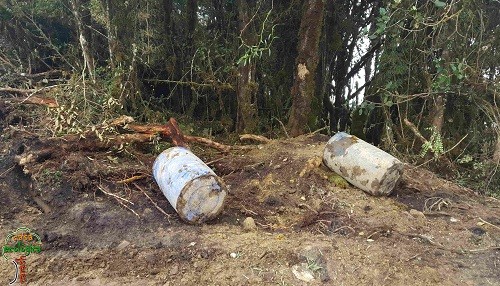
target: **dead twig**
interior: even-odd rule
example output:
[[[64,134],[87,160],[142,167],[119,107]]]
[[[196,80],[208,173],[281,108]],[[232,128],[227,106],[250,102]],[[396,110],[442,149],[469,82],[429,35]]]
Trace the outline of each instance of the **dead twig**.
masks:
[[[304,207],[308,209],[317,215],[319,215],[319,212],[318,211],[314,209],[310,206],[304,203],[300,203],[299,205],[298,203],[298,207]]]
[[[167,217],[167,221],[168,220],[170,224],[170,220],[171,215],[170,215],[163,210],[163,209],[159,207],[155,201],[145,192],[143,188],[142,188],[138,185],[135,183],[132,184],[143,193],[150,201],[155,207],[155,208]]]
[[[440,211],[435,212],[429,211],[424,211],[423,214],[427,216],[447,216],[451,217],[452,215],[448,213]]]
[[[120,200],[128,203],[132,205],[134,205],[134,203],[128,200],[117,195],[105,190],[103,186],[99,185],[96,187],[105,194],[109,196],[113,197],[120,201]]]
[[[306,137],[310,137],[320,132],[329,128],[329,126],[325,126],[323,127],[318,129],[306,135]]]
[[[475,249],[467,250],[467,252],[472,253],[487,251],[494,250],[500,250],[500,246],[494,246],[492,247],[485,248],[479,249]]]
[[[286,128],[282,122],[282,120],[281,122],[278,118],[274,117],[273,118],[279,122],[284,132],[287,139],[291,138],[290,137],[286,129]]]
[[[34,94],[40,91],[38,90],[26,90],[11,88],[0,88],[0,92],[3,91],[14,93],[18,93],[22,95],[25,95],[31,92],[31,95],[27,97],[23,98],[7,98],[2,100],[9,103],[29,104],[32,104],[46,106],[50,108],[55,108],[59,106],[57,102],[54,98],[38,96],[31,96]]]
[[[408,262],[424,254],[430,250],[424,250],[424,251],[413,256],[407,259],[406,262]]]
[[[499,228],[498,226],[491,223],[485,220],[480,217],[479,216],[479,220],[483,223],[493,227],[498,230],[500,230],[500,226]]]
[[[343,229],[348,229],[352,231],[354,233],[356,232],[355,229],[349,226],[342,226],[332,231],[332,233],[335,233]]]
[[[224,159],[226,157],[222,157],[217,159],[216,159],[206,163],[206,165],[211,165]]]
[[[120,205],[121,205],[130,211],[139,218],[141,217],[132,209],[126,205],[116,197],[115,198]]]
[[[0,173],[0,178],[2,178],[8,173],[15,168],[16,165],[14,164],[13,166],[9,168],[1,174]]]
[[[151,175],[136,175],[129,178],[121,180],[116,182],[118,184],[125,184],[133,182],[150,176]]]
[[[403,119],[404,123],[412,130],[414,134],[423,144],[428,143],[428,140],[421,134],[416,126],[406,118]]]
[[[271,140],[265,137],[260,135],[250,134],[242,134],[244,135],[240,135],[239,139],[240,141],[251,140],[263,143],[269,143],[273,140]]]
[[[430,244],[438,247],[442,249],[448,249],[438,243],[433,241],[431,237],[424,235],[417,234],[405,233],[400,233],[402,234],[412,238],[418,238],[425,241],[426,242]]]
[[[432,197],[425,200],[423,210],[425,212],[431,212],[435,209],[438,209],[436,210],[441,211],[441,208],[444,207],[450,207],[451,205],[451,201],[448,199],[440,197]],[[431,201],[432,203],[432,204],[430,203]],[[431,204],[430,205],[430,206],[427,205]]]
[[[255,212],[246,208],[242,205],[241,206],[245,212],[247,214],[251,214],[256,216],[259,214]]]

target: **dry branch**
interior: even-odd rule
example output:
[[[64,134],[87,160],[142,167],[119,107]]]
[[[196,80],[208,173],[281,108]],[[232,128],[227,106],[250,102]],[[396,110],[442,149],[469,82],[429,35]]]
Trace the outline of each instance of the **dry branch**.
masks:
[[[225,145],[211,140],[206,138],[186,135],[184,135],[178,126],[177,122],[174,118],[170,118],[169,122],[165,125],[127,125],[126,128],[135,132],[139,134],[150,135],[159,135],[163,138],[169,138],[172,140],[173,144],[177,146],[188,147],[187,143],[196,143],[210,147],[218,150],[224,152],[229,152],[232,148],[231,146]]]
[[[50,108],[55,108],[59,106],[56,100],[52,98],[35,96],[29,96],[31,97],[21,98],[10,98],[4,99],[4,101],[9,103],[14,102],[24,104],[32,104],[46,106]]]
[[[273,141],[263,136],[251,134],[242,134],[244,135],[240,135],[240,141],[251,140],[263,143],[268,143]]]
[[[5,88],[0,88],[0,92],[4,92],[14,94],[25,95],[30,94],[36,92],[36,89],[21,89],[17,88],[3,87]]]
[[[121,184],[125,184],[133,182],[137,180],[139,180],[147,177],[150,175],[136,175],[134,176],[133,176],[129,178],[122,180],[116,182],[116,183]],[[135,186],[135,183],[134,184]]]
[[[422,142],[423,143],[427,143],[428,141],[418,130],[418,128],[411,122],[406,118],[405,117],[404,122],[411,130],[412,130],[416,137],[420,139]]]

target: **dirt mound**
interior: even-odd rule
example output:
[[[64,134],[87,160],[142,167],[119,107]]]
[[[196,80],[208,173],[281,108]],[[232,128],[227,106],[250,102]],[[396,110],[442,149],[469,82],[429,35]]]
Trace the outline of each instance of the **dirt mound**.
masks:
[[[404,178],[391,196],[380,198],[370,196],[340,180],[321,163],[321,156],[328,137],[316,135],[276,141],[245,151],[223,155],[194,146],[192,150],[213,168],[226,182],[230,190],[223,213],[215,220],[200,226],[187,225],[180,220],[151,177],[150,170],[154,157],[131,148],[107,151],[66,150],[44,144],[44,139],[26,131],[4,126],[1,144],[2,156],[0,164],[2,207],[0,211],[0,238],[21,226],[29,227],[42,236],[43,252],[27,256],[27,277],[30,285],[372,285],[500,285],[499,257],[500,233],[499,203],[495,199],[482,197],[442,179],[425,170],[406,165]],[[8,260],[0,263],[0,275],[7,283],[16,273]],[[241,223],[248,217],[254,218],[256,229],[244,230]],[[125,181],[135,176],[143,177],[132,182]]]

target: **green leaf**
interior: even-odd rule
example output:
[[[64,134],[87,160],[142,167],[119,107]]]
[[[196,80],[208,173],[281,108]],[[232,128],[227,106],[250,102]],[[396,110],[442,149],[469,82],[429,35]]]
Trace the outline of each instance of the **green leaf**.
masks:
[[[447,3],[437,0],[435,1],[434,2],[435,6],[439,8],[441,8],[447,5],[445,4]]]

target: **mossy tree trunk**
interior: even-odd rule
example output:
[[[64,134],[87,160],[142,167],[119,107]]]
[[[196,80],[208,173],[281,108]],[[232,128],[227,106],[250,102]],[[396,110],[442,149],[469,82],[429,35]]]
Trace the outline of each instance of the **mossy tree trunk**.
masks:
[[[255,59],[250,59],[250,60],[240,62],[238,69],[237,96],[237,132],[244,133],[254,133],[257,127],[257,110],[256,95],[258,88],[258,86],[255,80],[256,66]],[[241,40],[245,44],[250,46],[255,44],[256,40],[256,36],[251,22],[249,10],[249,3],[245,0],[238,0],[238,15]]]
[[[309,0],[304,3],[304,10],[299,32],[298,56],[296,62],[296,72],[294,76],[294,84],[291,90],[292,104],[288,125],[291,130],[291,136],[297,136],[305,133],[315,122],[321,115],[321,108],[312,109],[312,105],[315,95],[315,75],[319,60],[318,50],[322,27],[324,10],[324,4],[322,0]]]

